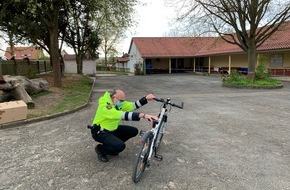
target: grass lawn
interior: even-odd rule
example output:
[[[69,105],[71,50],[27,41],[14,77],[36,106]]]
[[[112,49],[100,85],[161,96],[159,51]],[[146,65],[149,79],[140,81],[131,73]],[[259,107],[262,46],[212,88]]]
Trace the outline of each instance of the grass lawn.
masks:
[[[71,74],[66,74],[64,78],[62,78],[62,82],[63,88],[58,88],[52,87],[53,83],[53,78],[52,73],[40,76],[49,82],[50,86],[49,90],[44,92],[39,93],[31,96],[35,104],[35,109],[28,109],[28,118],[32,118],[55,114],[56,113],[73,110],[81,106],[86,104],[88,100],[92,89],[93,79],[83,75]]]

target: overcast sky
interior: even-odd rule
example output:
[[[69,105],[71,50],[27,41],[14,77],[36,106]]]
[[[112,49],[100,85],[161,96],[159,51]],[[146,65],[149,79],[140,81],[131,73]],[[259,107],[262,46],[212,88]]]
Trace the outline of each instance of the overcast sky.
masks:
[[[139,4],[136,8],[137,17],[135,18],[138,23],[137,27],[131,29],[126,32],[127,38],[121,42],[118,46],[119,56],[123,53],[127,53],[129,49],[130,43],[132,37],[160,37],[164,36],[164,34],[169,32],[172,27],[169,22],[172,21],[175,15],[174,8],[165,5],[165,0],[139,0],[145,5],[141,6]],[[67,49],[68,53],[73,54],[73,50]],[[4,44],[0,42],[0,45],[4,46]],[[4,52],[0,52],[0,56],[1,54]]]
[[[136,7],[136,11],[138,15],[137,19],[138,23],[139,23],[137,27],[132,29],[126,33],[127,38],[120,43],[119,48],[118,48],[120,53],[122,54],[122,52],[127,53],[129,49],[130,43],[132,37],[160,37],[164,36],[165,33],[169,33],[169,32],[172,27],[170,23],[174,18],[175,15],[174,8],[166,6],[164,0],[142,0],[140,1],[146,5],[142,6],[138,6]]]

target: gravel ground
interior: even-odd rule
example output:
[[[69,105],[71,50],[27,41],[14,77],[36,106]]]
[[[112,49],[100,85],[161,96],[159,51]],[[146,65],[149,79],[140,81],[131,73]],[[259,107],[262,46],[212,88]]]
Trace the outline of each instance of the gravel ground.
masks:
[[[165,74],[163,75],[133,76],[105,76],[97,78],[91,101],[87,107],[75,113],[48,120],[0,130],[0,189],[37,189],[41,190],[50,189],[103,189],[107,190],[118,189],[122,190],[135,189],[146,190],[150,189],[213,190],[257,190],[290,190],[290,82],[284,82],[284,88],[275,90],[241,89],[234,89],[221,87],[220,77],[188,74]],[[160,153],[164,157],[164,161],[153,160],[151,164],[139,183],[134,184],[131,179],[133,164],[138,145],[139,137],[135,137],[127,142],[127,147],[119,156],[111,157],[109,163],[102,163],[98,161],[94,151],[96,144],[91,137],[86,125],[91,123],[97,104],[97,99],[102,95],[104,90],[111,90],[117,88],[124,89],[129,100],[136,100],[150,92],[154,93],[157,97],[170,98],[177,103],[182,101],[186,104],[183,110],[172,109],[168,121],[168,125]],[[161,105],[156,102],[151,102],[139,111],[157,114]],[[125,122],[144,130],[149,129],[150,125],[148,121],[143,120],[139,122]]]

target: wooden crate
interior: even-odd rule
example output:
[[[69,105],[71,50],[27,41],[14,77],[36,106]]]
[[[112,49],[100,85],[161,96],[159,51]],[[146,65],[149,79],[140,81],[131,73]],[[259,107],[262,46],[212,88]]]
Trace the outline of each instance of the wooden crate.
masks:
[[[0,124],[8,123],[11,122],[21,120],[23,120],[27,118],[27,106],[25,102],[21,100],[19,101],[12,101],[8,102],[0,103]]]

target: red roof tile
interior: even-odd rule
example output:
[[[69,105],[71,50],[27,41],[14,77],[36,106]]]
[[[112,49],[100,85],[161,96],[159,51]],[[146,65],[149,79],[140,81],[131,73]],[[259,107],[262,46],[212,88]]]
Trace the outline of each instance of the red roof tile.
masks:
[[[256,49],[259,51],[264,51],[275,50],[290,49],[290,21],[289,21],[284,23],[284,24],[280,26],[280,30],[277,31],[264,42],[261,46]],[[197,56],[214,55],[221,54],[236,53],[240,53],[244,51],[239,47],[239,46],[225,42],[222,38],[218,37],[206,46],[205,46],[195,55]]]
[[[43,53],[41,49],[35,47],[35,46],[32,46],[28,47],[14,47],[14,54],[16,55],[16,59],[22,59],[27,55],[30,60],[37,60],[43,57]],[[11,54],[11,48],[9,47],[8,46],[5,53],[5,57],[8,59],[11,59],[12,55]]]
[[[217,37],[214,39],[205,46],[200,49],[195,55],[196,56],[205,56],[212,55],[223,54],[234,53],[243,52],[243,50],[238,46],[237,45],[228,43],[225,41],[220,37]]]
[[[243,51],[239,46],[225,42],[222,38],[218,37],[133,37],[131,43],[134,42],[138,50],[142,57],[182,57],[205,56],[222,54],[235,53],[242,53]],[[257,50],[260,51],[277,50],[290,49],[290,20],[280,27],[281,30],[276,32],[260,46]]]
[[[125,63],[129,61],[131,59],[128,57],[119,57],[118,59],[117,57],[117,62],[120,63]]]
[[[260,50],[268,50],[289,49],[290,47],[290,21],[286,22],[285,21],[284,25],[281,25],[280,30],[276,31],[271,37],[264,42],[262,46],[257,49]]]
[[[138,50],[142,57],[190,57],[194,56],[196,52],[206,44],[213,38],[209,37],[194,37],[196,38],[190,37],[136,37],[132,38],[132,40],[136,45],[138,48]]]

